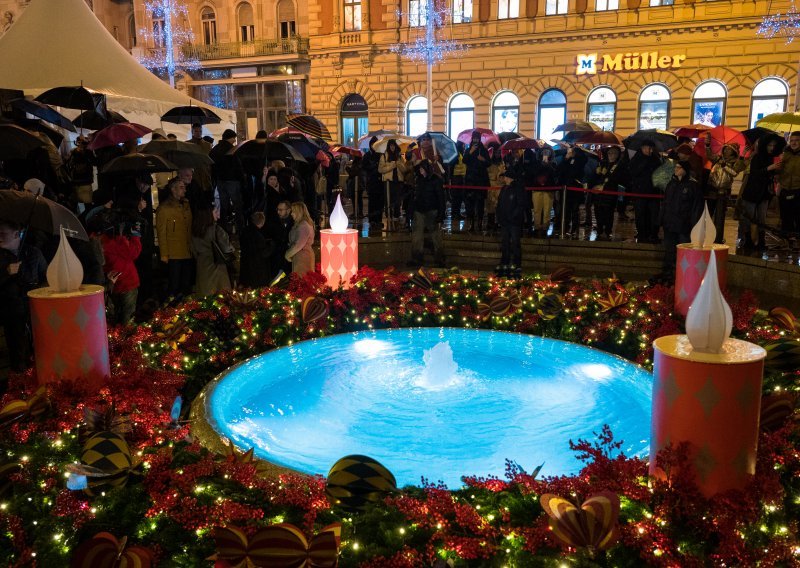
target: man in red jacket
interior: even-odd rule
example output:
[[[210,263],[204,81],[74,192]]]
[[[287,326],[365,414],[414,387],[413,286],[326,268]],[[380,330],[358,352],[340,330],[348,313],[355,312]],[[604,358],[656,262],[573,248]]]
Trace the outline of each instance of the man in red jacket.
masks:
[[[104,233],[101,237],[105,260],[104,271],[107,277],[111,302],[113,309],[109,319],[109,323],[126,325],[132,321],[135,311],[139,285],[140,281],[135,262],[142,250],[141,240],[139,236],[111,235]]]

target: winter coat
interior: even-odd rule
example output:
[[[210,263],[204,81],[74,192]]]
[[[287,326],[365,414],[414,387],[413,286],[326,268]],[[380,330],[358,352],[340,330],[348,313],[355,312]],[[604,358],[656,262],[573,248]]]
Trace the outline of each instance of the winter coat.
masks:
[[[209,156],[214,162],[212,169],[213,178],[218,182],[227,181],[234,181],[242,183],[245,177],[245,173],[239,157],[233,151],[235,147],[228,141],[222,140],[210,151]]]
[[[551,187],[556,185],[556,165],[552,162],[539,162],[534,171],[533,187]]]
[[[620,159],[613,163],[605,159],[601,161],[596,170],[594,181],[594,187],[610,192],[617,192],[621,191],[620,186],[625,186],[629,184],[628,170],[626,166]],[[594,196],[599,200],[609,202],[615,202],[618,196],[614,195],[610,196]]]
[[[787,147],[783,153],[781,161],[781,168],[779,176],[781,191],[795,191],[800,190],[800,150],[794,152],[791,148]]]
[[[702,216],[704,202],[702,192],[694,179],[687,175],[680,181],[675,175],[665,189],[665,193],[660,213],[660,223],[666,231],[682,234],[689,234],[692,228]]]
[[[495,161],[493,160],[488,169],[489,181],[490,187],[500,187],[504,185],[501,177],[505,170],[505,164],[501,161]],[[499,190],[494,189],[487,192],[486,205],[485,204],[487,214],[494,214],[499,200]]]
[[[759,203],[762,201],[768,201],[774,193],[773,186],[773,178],[775,174],[767,168],[774,163],[774,158],[767,153],[760,150],[751,158],[748,176],[741,193],[742,199],[752,203]]]
[[[381,178],[383,182],[404,182],[404,176],[405,166],[402,154],[399,154],[397,160],[390,160],[387,153],[385,153],[380,155],[378,170],[382,177]]]
[[[276,245],[259,229],[253,225],[249,225],[243,229],[240,239],[241,247],[240,272],[240,283],[246,287],[255,288],[267,286],[272,279],[271,264],[270,260]]]
[[[290,215],[285,221],[279,218],[271,219],[268,218],[266,224],[261,230],[265,236],[272,244],[273,250],[270,256],[269,269],[270,278],[274,277],[282,268],[287,273],[291,271],[290,263],[285,259],[285,254],[289,247],[289,234],[293,225],[293,220]]]
[[[652,179],[653,174],[661,164],[661,160],[655,152],[647,157],[640,150],[630,161],[629,165],[630,183],[631,193],[652,194],[658,193],[654,187]]]
[[[103,234],[101,238],[105,263],[102,269],[106,275],[115,272],[120,273],[111,291],[115,294],[120,294],[139,288],[140,281],[135,262],[142,250],[141,238],[134,236],[111,236]]]
[[[361,168],[367,184],[366,190],[374,192],[382,189],[381,175],[378,169],[381,157],[381,154],[371,150],[364,154],[362,161]]]
[[[588,156],[582,151],[578,150],[574,150],[574,155],[569,159],[564,158],[557,168],[557,179],[559,184],[574,187],[581,187],[585,181],[584,176],[585,168],[588,161]]]
[[[26,244],[21,251],[16,253],[0,247],[0,317],[4,314],[11,314],[16,315],[25,313],[27,309],[27,292],[38,287],[46,281],[47,264],[40,250],[30,244]],[[11,275],[8,271],[8,266],[18,262],[22,263],[16,275]]]
[[[314,271],[315,265],[315,256],[312,247],[314,240],[314,230],[312,226],[305,222],[294,224],[289,232],[289,247],[285,254],[285,258],[292,261],[292,272],[302,276],[308,272]]]
[[[413,153],[413,161],[416,180],[416,186],[414,194],[414,211],[423,213],[436,210],[440,218],[444,217],[446,204],[442,178],[444,169],[439,155],[439,162],[433,162],[427,159],[422,159],[421,149],[417,148]]]
[[[465,152],[463,158],[463,162],[466,166],[465,185],[480,186],[489,186],[488,166],[492,163],[487,148],[481,143],[477,143],[477,149],[473,154],[471,145]]]
[[[193,236],[191,242],[192,251],[196,259],[197,266],[196,289],[198,296],[206,296],[222,290],[231,289],[231,284],[226,264],[217,264],[215,261],[212,242],[216,241],[222,251],[229,254],[234,252],[234,248],[231,244],[228,235],[224,229],[215,223],[207,228],[202,238]]]
[[[161,257],[174,260],[191,258],[190,245],[192,237],[191,235],[192,213],[188,202],[184,200],[180,202],[173,199],[169,199],[158,207],[156,214],[156,229]]]
[[[496,222],[502,226],[507,226],[522,225],[524,217],[524,209],[523,202],[525,198],[525,189],[522,181],[518,180],[509,185],[504,185],[500,191],[496,212]]]
[[[736,176],[745,169],[745,164],[743,159],[739,157],[739,151],[738,144],[734,145],[724,145],[719,156],[708,155],[712,162],[712,166],[709,174],[707,191],[711,194],[710,197],[716,198],[717,195],[724,195],[730,193],[733,181]],[[735,154],[733,158],[725,158],[725,148],[730,148]],[[710,150],[706,154],[710,154]]]

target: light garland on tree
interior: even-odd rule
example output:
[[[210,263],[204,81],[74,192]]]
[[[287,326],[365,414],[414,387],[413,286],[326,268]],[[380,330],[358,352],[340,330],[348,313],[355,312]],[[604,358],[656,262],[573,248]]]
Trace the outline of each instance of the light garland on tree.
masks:
[[[149,27],[145,26],[139,30],[140,36],[148,43],[154,44],[155,48],[149,54],[141,56],[139,60],[146,67],[156,74],[165,73],[169,79],[170,85],[174,88],[176,75],[201,69],[201,64],[197,59],[186,53],[185,48],[193,45],[194,35],[189,24],[189,15],[187,6],[180,0],[147,0],[145,4],[145,12],[153,24]],[[161,22],[161,26],[157,26],[155,22]]]
[[[784,37],[787,44],[792,43],[800,30],[800,13],[797,11],[794,0],[792,1],[785,14],[777,13],[773,15],[765,16],[757,32],[758,35],[767,39],[772,39],[776,37]]]

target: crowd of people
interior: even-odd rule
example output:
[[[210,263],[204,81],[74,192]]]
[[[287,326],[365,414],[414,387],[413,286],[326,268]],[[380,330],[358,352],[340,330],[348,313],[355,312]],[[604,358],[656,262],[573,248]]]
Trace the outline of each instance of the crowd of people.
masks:
[[[786,149],[781,135],[766,135],[744,151],[735,144],[724,144],[718,154],[701,137],[696,148],[689,140],[661,153],[654,141],[642,140],[635,151],[608,145],[595,153],[566,144],[560,149],[541,145],[504,153],[497,144],[483,145],[480,132],[474,131],[469,144],[457,144],[458,158],[446,164],[429,133],[406,148],[389,139],[379,152],[373,137],[365,154],[333,156],[326,148],[308,165],[237,153],[237,134],[227,129],[215,145],[195,123],[189,139],[214,161],[209,167],[181,168],[169,175],[138,172],[121,175],[103,174],[103,167],[114,158],[137,151],[137,141],[90,152],[83,136],[65,158],[47,146],[23,161],[3,163],[2,186],[47,196],[71,208],[86,226],[90,241],[70,241],[84,268],[84,282],[106,286],[109,322],[127,324],[139,314],[143,320],[159,305],[194,294],[206,295],[238,286],[254,288],[269,285],[292,273],[302,275],[315,269],[314,239],[339,194],[352,206],[357,225],[364,218],[372,235],[391,227],[411,231],[411,266],[423,265],[426,245],[431,249],[435,266],[446,264],[441,225],[449,212],[454,226],[469,232],[499,234],[501,248],[497,274],[513,277],[522,274],[522,235],[576,237],[582,224],[594,228],[597,240],[612,240],[615,220],[625,215],[632,201],[638,242],[665,244],[664,275],[668,279],[674,270],[676,244],[686,242],[706,203],[716,224],[718,243],[724,238],[723,228],[735,178],[744,176],[734,212],[739,220],[739,244],[745,251],[763,249],[767,205],[777,193],[783,231],[796,235],[800,229],[800,132],[791,133]],[[0,315],[17,369],[26,366],[30,351],[14,342],[25,335],[26,291],[43,284],[45,268],[59,244],[54,236],[3,220],[0,224]],[[162,130],[155,130],[152,139],[169,138]],[[265,141],[266,132],[259,132],[255,141]],[[340,172],[347,182],[340,188]]]

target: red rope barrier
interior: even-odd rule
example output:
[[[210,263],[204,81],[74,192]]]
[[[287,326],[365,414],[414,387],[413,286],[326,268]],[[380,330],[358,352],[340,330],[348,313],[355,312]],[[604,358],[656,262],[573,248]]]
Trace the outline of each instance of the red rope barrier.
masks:
[[[619,196],[654,199],[662,199],[665,197],[661,194],[646,194],[603,190],[599,189],[572,187],[567,185],[566,189],[569,191],[595,194],[600,195]],[[490,191],[491,190],[500,190],[503,186],[484,186],[462,185],[445,184],[443,187],[453,189],[482,190]],[[565,188],[562,186],[544,186],[540,187],[524,187],[528,191],[559,191]]]

